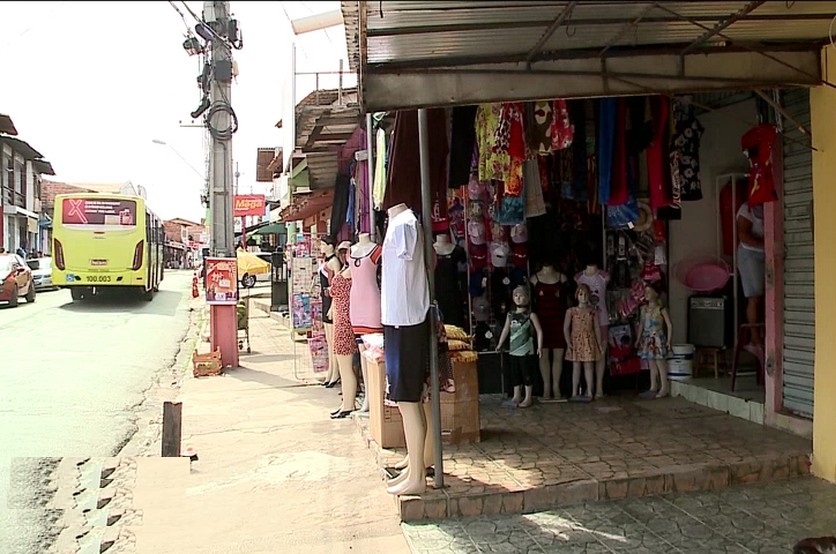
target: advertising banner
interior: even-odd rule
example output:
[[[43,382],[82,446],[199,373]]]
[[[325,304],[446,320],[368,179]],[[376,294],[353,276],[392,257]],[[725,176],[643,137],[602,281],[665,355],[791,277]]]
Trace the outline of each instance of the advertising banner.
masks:
[[[131,200],[99,199],[93,198],[64,198],[62,205],[62,223],[70,225],[98,225],[121,226],[135,226],[137,221],[137,206],[135,201]]]
[[[233,213],[234,217],[257,216],[263,216],[265,213],[265,195],[251,194],[247,195],[234,195],[234,208]]]
[[[206,302],[210,305],[236,305],[238,301],[238,291],[237,258],[217,258],[209,257],[205,259],[206,269]]]

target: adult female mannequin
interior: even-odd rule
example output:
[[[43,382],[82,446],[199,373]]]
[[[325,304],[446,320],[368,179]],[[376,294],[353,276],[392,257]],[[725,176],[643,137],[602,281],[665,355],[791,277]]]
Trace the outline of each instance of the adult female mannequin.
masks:
[[[366,358],[362,355],[365,349],[364,345],[360,337],[365,334],[379,333],[383,331],[381,320],[381,295],[377,277],[378,265],[383,248],[371,241],[368,233],[361,233],[358,237],[358,242],[351,247],[347,260],[352,280],[350,310],[350,318],[353,331],[361,354],[360,358],[363,380],[364,384],[368,385],[367,366]],[[367,390],[360,412],[367,412],[369,407]]]
[[[595,389],[588,393],[594,398],[604,397],[603,380],[606,367],[606,351],[609,321],[606,296],[606,289],[610,279],[609,274],[598,267],[596,263],[590,261],[584,270],[575,275],[575,283],[587,285],[591,290],[590,303],[597,311],[600,335],[603,339],[604,350],[601,357],[596,361],[595,372]]]
[[[396,478],[388,482],[387,491],[392,494],[419,494],[426,489],[426,474],[424,450],[428,427],[422,403],[426,380],[430,334],[429,315],[430,303],[421,227],[413,212],[404,204],[397,204],[388,210],[389,221],[383,246],[383,260],[381,298],[381,318],[384,329],[384,350],[390,400],[397,402],[402,416],[407,446],[408,462],[406,469]]]
[[[339,380],[339,370],[333,348],[333,322],[331,314],[332,299],[330,293],[330,279],[344,267],[336,255],[334,246],[330,239],[323,239],[320,248],[324,261],[319,269],[320,291],[322,302],[322,318],[328,347],[329,369],[322,384],[328,388],[332,388]]]
[[[334,323],[334,351],[339,369],[342,386],[342,404],[338,409],[331,413],[331,419],[341,419],[347,417],[355,408],[355,402],[357,391],[357,381],[353,364],[353,357],[356,350],[356,343],[350,319],[350,298],[352,285],[350,268],[347,267],[333,277],[330,288],[333,301],[332,307]]]
[[[466,255],[463,249],[453,243],[447,233],[438,234],[433,245],[436,254],[435,265],[436,299],[441,310],[444,323],[464,327],[464,306],[463,295],[458,267],[460,262],[466,262]]]
[[[547,261],[540,270],[531,277],[534,294],[534,311],[537,315],[543,330],[543,344],[542,353],[539,359],[540,369],[544,385],[543,399],[557,399],[561,398],[560,387],[566,343],[563,328],[568,302],[566,291],[567,276],[555,269],[551,262]]]

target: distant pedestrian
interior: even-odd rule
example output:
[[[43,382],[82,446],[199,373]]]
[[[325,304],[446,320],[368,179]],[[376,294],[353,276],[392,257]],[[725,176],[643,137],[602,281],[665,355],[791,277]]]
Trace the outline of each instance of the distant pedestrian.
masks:
[[[25,249],[21,246],[16,250],[16,254],[22,258],[27,260],[27,253]]]

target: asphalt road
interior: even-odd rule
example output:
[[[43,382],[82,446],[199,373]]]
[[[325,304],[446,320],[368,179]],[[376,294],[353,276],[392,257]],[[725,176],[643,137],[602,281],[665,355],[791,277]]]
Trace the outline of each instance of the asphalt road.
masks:
[[[135,431],[134,411],[143,399],[143,392],[153,384],[155,375],[172,364],[180,343],[188,328],[188,299],[191,283],[191,272],[167,272],[159,292],[151,302],[125,296],[97,298],[81,304],[73,304],[68,290],[40,292],[32,305],[22,302],[15,308],[0,307],[0,552],[39,552],[44,528],[38,523],[44,516],[38,502],[47,495],[42,484],[51,469],[61,457],[91,457],[115,455]]]

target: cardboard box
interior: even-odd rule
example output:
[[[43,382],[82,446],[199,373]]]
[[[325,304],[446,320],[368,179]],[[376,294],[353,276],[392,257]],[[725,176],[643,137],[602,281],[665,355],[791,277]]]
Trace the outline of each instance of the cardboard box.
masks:
[[[397,407],[388,406],[384,404],[384,399],[386,379],[385,364],[367,359],[367,393],[369,397],[369,409],[370,429],[372,437],[381,448],[395,448],[406,446],[401,414]]]
[[[442,439],[445,444],[458,444],[476,442],[481,441],[480,428],[481,424],[480,419],[478,376],[477,366],[475,362],[462,363],[454,362],[452,367],[456,389],[455,393],[441,393],[441,417]]]

